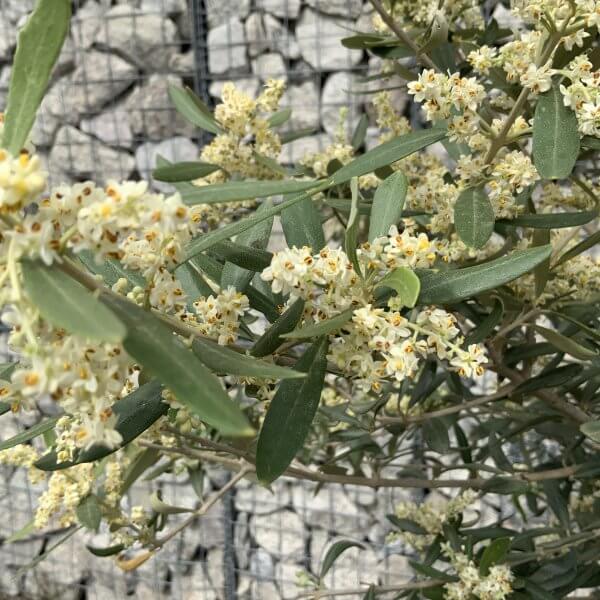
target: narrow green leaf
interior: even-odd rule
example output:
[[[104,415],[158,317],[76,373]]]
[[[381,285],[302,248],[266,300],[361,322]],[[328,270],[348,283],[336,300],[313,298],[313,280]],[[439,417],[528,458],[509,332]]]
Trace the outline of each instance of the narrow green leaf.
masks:
[[[34,519],[30,521],[17,531],[7,538],[3,540],[3,545],[7,545],[16,542],[25,538],[31,534],[34,534],[37,530]]]
[[[371,242],[376,238],[388,235],[391,226],[397,224],[401,218],[408,188],[408,181],[405,175],[400,172],[394,172],[381,183],[377,189],[374,196],[369,226],[368,240]]]
[[[97,461],[115,452],[120,448],[125,446],[144,432],[162,416],[166,414],[168,406],[162,399],[162,385],[156,380],[143,385],[136,390],[114,404],[112,408],[117,417],[115,428],[122,436],[122,441],[120,446],[113,448],[100,444],[95,444],[91,448],[79,452],[73,461],[58,463],[56,453],[51,452],[41,457],[35,464],[38,469],[49,471],[67,468],[76,464]]]
[[[479,571],[482,576],[487,576],[491,567],[504,561],[508,553],[511,543],[511,539],[506,537],[496,539],[486,547],[479,562]]]
[[[322,580],[338,558],[342,554],[347,550],[354,547],[362,549],[366,549],[363,543],[356,541],[343,539],[333,543],[328,549],[322,562],[319,578]]]
[[[352,319],[354,309],[349,309],[329,319],[310,325],[302,327],[281,335],[282,338],[291,339],[304,339],[315,338],[323,336],[339,330],[346,323]]]
[[[393,514],[389,514],[385,516],[394,526],[402,531],[409,532],[418,535],[427,535],[427,530],[416,522],[406,518],[400,518]]]
[[[12,375],[16,368],[19,366],[19,362],[7,362],[5,363],[0,363],[0,380],[6,381],[10,381]]]
[[[566,212],[543,214],[525,214],[518,216],[513,219],[499,220],[498,223],[514,226],[543,229],[548,229],[565,228],[583,225],[588,223],[598,217],[598,213],[595,209],[590,211]]]
[[[356,273],[362,276],[361,269],[358,259],[357,251],[358,241],[358,231],[360,223],[360,216],[358,208],[359,197],[358,186],[358,178],[354,177],[350,183],[352,198],[350,214],[348,218],[344,242],[344,249],[352,264]]]
[[[292,331],[296,327],[302,316],[304,308],[304,300],[298,299],[272,324],[256,342],[251,350],[251,354],[256,357],[262,357],[270,355],[282,344],[284,340],[282,336]]]
[[[514,252],[509,255],[476,266],[443,272],[424,271],[418,274],[421,281],[421,290],[419,301],[423,304],[439,304],[455,302],[469,298],[487,290],[494,289],[530,271],[550,256],[553,247],[549,245]]]
[[[580,150],[580,142],[577,117],[572,109],[564,104],[562,95],[556,82],[549,91],[539,96],[534,116],[532,152],[535,166],[541,176],[547,179],[562,179],[567,177],[571,174]]]
[[[596,420],[594,421],[590,421],[581,425],[579,430],[585,435],[595,442],[600,443],[600,420]]]
[[[93,493],[84,498],[76,508],[76,513],[79,523],[91,531],[97,531],[101,523],[102,515],[99,503],[97,497]]]
[[[47,431],[52,430],[60,417],[54,417],[45,420],[14,436],[0,443],[0,451],[25,443],[41,435]]]
[[[230,262],[245,270],[257,272],[261,272],[270,265],[273,257],[272,253],[257,247],[246,245],[242,245],[242,241],[246,244],[250,243],[243,239],[239,239],[234,242],[227,240],[220,242],[211,248],[211,252],[217,255],[221,260]],[[270,224],[268,220],[262,222],[261,225],[265,224],[267,226]],[[260,226],[255,227],[257,231]],[[255,229],[244,232],[247,233]]]
[[[321,215],[311,198],[304,196],[302,200],[290,207],[282,211],[280,215],[281,223],[287,244],[290,248],[294,246],[300,248],[307,246],[311,248],[314,253],[319,252],[325,245],[325,240],[321,220]]]
[[[346,182],[355,177],[361,176],[393,163],[438,141],[445,137],[447,131],[440,129],[431,129],[413,132],[393,139],[365,153],[341,168],[330,178],[331,185],[338,185]]]
[[[327,363],[327,339],[322,339],[311,346],[298,361],[295,368],[300,371],[307,373],[307,378],[300,380],[286,380],[281,383],[269,407],[258,438],[256,457],[256,470],[259,480],[264,483],[271,483],[285,471],[303,445],[310,428],[319,404]]]
[[[520,494],[527,492],[529,488],[528,484],[524,481],[516,478],[502,477],[498,475],[487,480],[482,487],[482,490],[490,493],[494,493],[503,495]]]
[[[392,288],[396,293],[398,298],[402,305],[411,308],[415,306],[420,293],[421,283],[419,279],[412,269],[405,267],[399,267],[389,273],[377,283],[376,289],[383,288]]]
[[[253,377],[278,380],[283,379],[293,379],[304,378],[305,374],[289,368],[283,367],[251,357],[204,339],[196,338],[192,344],[192,349],[198,358],[210,369],[215,372],[245,377]]]
[[[133,271],[124,268],[118,260],[112,258],[100,263],[96,262],[92,252],[84,250],[77,254],[77,257],[80,261],[91,273],[99,275],[102,277],[107,286],[112,287],[119,279],[124,278],[128,280],[129,284],[133,287],[138,286],[143,288],[147,285],[144,278],[140,273]]]
[[[194,301],[201,297],[207,297],[214,293],[214,291],[205,279],[203,272],[199,269],[195,263],[195,258],[178,266],[175,271],[175,275],[182,287],[188,299],[188,306],[191,310]]]
[[[592,248],[596,245],[600,243],[600,231],[597,231],[580,242],[575,246],[563,254],[558,261],[554,264],[553,269],[577,256],[582,253]]]
[[[530,378],[518,385],[514,392],[515,395],[522,394],[529,394],[541,389],[546,389],[561,386],[568,382],[581,373],[583,367],[579,364],[572,364],[554,369],[548,373]]]
[[[160,514],[164,514],[168,515],[186,513],[192,512],[194,510],[191,508],[179,507],[166,504],[163,500],[159,492],[158,491],[153,493],[150,497],[150,504],[152,509],[156,512]]]
[[[188,205],[236,202],[279,195],[294,194],[308,190],[321,184],[321,182],[313,180],[309,181],[291,180],[278,180],[276,181],[235,181],[203,186],[191,186],[185,189],[181,194],[183,202]]]
[[[102,548],[98,548],[87,545],[86,547],[89,552],[96,556],[101,557],[106,557],[115,555],[124,550],[125,546],[122,544],[118,544],[108,547]]]
[[[369,120],[367,115],[363,114],[360,118],[353,133],[351,140],[351,145],[355,151],[359,150],[365,141],[366,136],[368,127]]]
[[[558,349],[580,360],[590,360],[599,356],[595,351],[580,344],[572,339],[546,327],[535,325],[534,328],[539,333],[549,342]]]
[[[454,212],[454,221],[457,233],[465,244],[474,248],[481,248],[486,244],[493,232],[495,219],[494,211],[491,203],[485,192],[482,188],[470,188],[463,191],[459,196],[456,202]]]
[[[465,344],[467,345],[480,343],[487,339],[492,333],[496,327],[501,322],[504,312],[504,305],[500,299],[495,299],[493,308],[490,312],[477,327],[472,330],[465,338]]]
[[[142,450],[128,466],[123,474],[122,483],[120,490],[121,495],[124,495],[140,476],[157,462],[161,456],[159,450],[152,448],[148,448]]]
[[[301,200],[304,196],[295,196],[278,205],[265,210],[261,212],[256,212],[252,215],[239,221],[224,226],[206,234],[200,236],[188,244],[187,249],[187,254],[184,262],[215,245],[220,242],[228,239],[239,234],[280,213],[287,208],[292,206]]]
[[[542,482],[542,486],[546,499],[548,505],[557,518],[564,530],[570,533],[571,529],[571,518],[567,501],[561,490],[559,481],[555,480],[547,480]]]
[[[104,300],[127,325],[128,332],[123,343],[125,349],[131,357],[146,368],[165,384],[182,404],[186,405],[193,413],[225,435],[242,436],[251,435],[253,432],[241,410],[225,392],[218,378],[210,372],[184,344],[157,317],[128,301],[111,297]]]
[[[282,144],[286,144],[301,138],[309,136],[318,133],[316,129],[312,127],[286,132],[285,132],[280,135],[280,139]]]
[[[219,165],[214,165],[197,161],[193,162],[181,162],[166,166],[162,166],[155,169],[152,174],[154,179],[165,182],[185,182],[192,181],[196,179],[204,177],[220,169]]]
[[[58,58],[68,31],[71,14],[71,0],[38,0],[36,7],[19,33],[16,52],[14,58],[6,108],[2,146],[16,156],[24,146],[32,127],[39,107],[47,88],[53,68]]]
[[[548,282],[550,275],[550,266],[551,258],[550,256],[536,266],[533,272],[534,276],[534,289],[535,297],[538,298],[542,295]],[[550,244],[551,238],[551,234],[550,230],[544,229],[538,229],[533,232],[531,244],[532,247],[538,247]]]
[[[214,134],[222,133],[222,129],[214,118],[210,110],[194,93],[191,89],[170,85],[169,88],[169,94],[170,98],[178,112],[187,120],[194,125],[204,130]]]
[[[267,247],[271,234],[273,223],[273,216],[260,222],[254,227],[239,234],[236,239],[236,244],[251,249],[263,250]],[[231,286],[243,293],[254,276],[254,272],[231,262],[226,262],[223,269],[221,277],[221,287],[226,288]],[[255,214],[260,215],[268,211],[272,208],[272,204],[269,199],[259,207]]]
[[[290,118],[292,114],[292,108],[286,108],[273,113],[267,120],[270,127],[275,128],[280,126],[287,122]]]
[[[425,422],[422,429],[425,442],[430,449],[441,454],[447,453],[450,447],[450,442],[447,428],[442,419],[438,418],[432,418]]]
[[[122,322],[88,290],[69,276],[55,267],[49,267],[40,262],[25,260],[21,262],[24,287],[29,299],[35,304],[43,318],[53,325],[86,339],[116,343],[122,341],[127,331]]]
[[[362,600],[376,600],[375,589],[375,587],[372,583],[369,587]]]
[[[253,156],[255,161],[259,164],[265,167],[274,173],[282,175],[286,177],[292,175],[293,171],[281,165],[278,161],[274,159],[260,154],[256,152],[253,152]]]

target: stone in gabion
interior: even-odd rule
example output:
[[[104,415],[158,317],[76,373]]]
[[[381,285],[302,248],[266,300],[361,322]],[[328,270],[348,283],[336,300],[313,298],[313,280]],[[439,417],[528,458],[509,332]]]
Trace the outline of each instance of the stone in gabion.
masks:
[[[261,548],[257,548],[252,554],[250,558],[250,573],[258,580],[266,580],[273,579],[274,575],[274,564],[272,556],[265,550]]]
[[[81,56],[78,67],[72,75],[62,78],[52,87],[45,100],[45,107],[55,118],[74,124],[85,114],[94,115],[108,102],[117,96],[130,86],[137,79],[137,69],[128,62],[113,54],[91,50]]]
[[[72,16],[70,29],[73,40],[75,44],[78,48],[87,49],[92,45],[99,29],[103,26],[106,9],[97,2],[93,0],[88,0],[84,6],[83,6]]]
[[[67,173],[77,179],[96,179],[102,182],[112,179],[121,179],[129,177],[135,167],[135,160],[129,153],[109,147],[101,143],[96,139],[74,127],[65,125],[57,132],[55,142],[49,156],[49,166],[52,171]]]
[[[301,0],[256,0],[255,5],[257,9],[266,11],[280,18],[293,19],[297,18],[300,10]]]
[[[281,55],[277,53],[272,52],[263,54],[252,61],[252,65],[253,71],[262,81],[266,81],[271,78],[282,79],[286,79],[286,69],[284,61]]]
[[[280,108],[292,108],[292,114],[288,122],[281,128],[284,130],[297,130],[307,128],[312,128],[316,130],[320,129],[320,114],[319,107],[320,99],[319,92],[315,83],[308,81],[298,85],[290,85],[282,97],[280,104]]]
[[[342,39],[349,36],[353,26],[353,22],[330,16],[322,15],[310,8],[304,8],[296,27],[296,35],[302,56],[313,68],[321,70],[332,71],[351,68],[361,62],[363,52],[344,48],[341,44]]]
[[[268,515],[255,515],[251,518],[250,525],[251,534],[258,545],[274,556],[280,557],[301,556],[304,552],[306,530],[302,521],[297,514],[288,509]]]
[[[361,14],[362,6],[362,0],[306,0],[307,4],[316,10],[323,13],[335,15],[340,15],[346,17],[357,18]]]
[[[249,15],[251,2],[250,0],[206,0],[205,4],[208,23],[210,27],[216,27],[225,23],[233,17],[243,19]]]
[[[176,53],[177,28],[173,22],[157,14],[147,14],[141,11],[125,6],[115,6],[107,12],[103,20],[103,24],[97,32],[95,42],[100,45],[117,51],[142,68],[149,71],[163,70],[167,68],[172,55]]]
[[[294,35],[288,28],[284,27],[280,21],[271,15],[257,12],[253,12],[246,21],[245,27],[249,56],[254,57],[268,50],[277,51],[287,58],[295,59],[300,56],[300,50]]]
[[[181,116],[175,109],[168,93],[168,85],[183,86],[182,79],[176,76],[165,76],[157,74],[151,76],[143,85],[136,87],[132,93],[125,102],[124,108],[128,114],[129,123],[133,132],[137,136],[143,137],[147,140],[156,141],[178,134],[190,137],[194,135],[196,131],[195,127]]]
[[[346,126],[347,130],[350,136],[360,118],[362,102],[361,96],[354,93],[360,89],[360,79],[356,74],[348,72],[338,72],[329,76],[324,85],[321,100],[321,116],[324,128],[330,135],[334,134],[340,122],[340,109],[347,108],[348,112]]]
[[[83,119],[80,125],[83,132],[91,134],[96,137],[108,145],[126,148],[131,148],[133,144],[133,136],[128,119],[128,113],[122,109],[109,109],[90,119]]]
[[[209,64],[209,71],[216,74],[223,73],[228,73],[234,69],[242,69],[247,67],[246,49],[245,45],[246,43],[244,27],[238,17],[233,17],[224,23],[210,30],[207,37],[208,54]]]
[[[187,9],[187,0],[141,0],[141,7],[142,11],[162,15],[176,15],[185,12]]]
[[[14,25],[10,23],[4,14],[0,13],[0,60],[8,60],[12,55],[12,53],[16,44],[16,33]]]

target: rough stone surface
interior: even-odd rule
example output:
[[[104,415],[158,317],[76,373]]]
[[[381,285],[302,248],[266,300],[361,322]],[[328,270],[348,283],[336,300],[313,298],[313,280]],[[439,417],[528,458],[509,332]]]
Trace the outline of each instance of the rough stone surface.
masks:
[[[270,514],[287,506],[290,502],[291,498],[287,484],[280,482],[276,482],[270,486],[271,489],[255,485],[247,484],[243,486],[238,486],[235,498],[235,505],[237,510],[255,514]]]
[[[225,22],[209,31],[207,38],[207,44],[209,56],[209,71],[214,74],[227,73],[234,69],[240,69],[247,66],[244,26],[238,17],[234,16]]]
[[[128,114],[129,123],[134,134],[149,140],[162,140],[177,133],[187,136],[193,136],[196,130],[194,126],[182,117],[174,108],[168,93],[169,85],[182,86],[182,80],[176,76],[164,76],[156,74],[151,76],[144,85],[136,88],[125,102],[124,108]]]
[[[321,100],[321,116],[324,128],[330,135],[334,134],[340,121],[340,109],[347,108],[348,112],[346,123],[350,136],[362,114],[362,100],[360,96],[352,93],[354,91],[360,89],[359,78],[356,74],[348,72],[338,72],[330,75],[326,81],[323,88]]]
[[[319,109],[320,97],[317,87],[313,82],[308,81],[298,85],[290,85],[283,96],[280,105],[283,108],[292,108],[292,114],[288,122],[283,126],[283,130],[297,130],[307,128],[313,128],[317,131],[320,126],[320,113]]]
[[[216,27],[225,23],[234,16],[242,20],[250,13],[251,0],[207,0],[206,5],[208,23],[210,27]]]
[[[281,54],[272,52],[263,54],[254,59],[252,63],[253,71],[261,80],[265,81],[273,77],[277,79],[285,78],[286,72],[285,64]]]
[[[278,557],[295,556],[303,553],[305,542],[306,531],[303,522],[297,514],[289,510],[285,510],[269,515],[254,515],[250,522],[250,531],[257,544],[271,554]]]
[[[318,134],[316,135],[308,136],[295,140],[284,145],[281,152],[280,159],[285,163],[294,163],[301,159],[307,155],[319,152],[323,150],[329,142],[329,136],[326,134]]]
[[[65,125],[57,132],[55,142],[50,154],[49,161],[50,168],[67,173],[78,179],[89,178],[95,174],[99,177],[101,183],[105,180],[127,178],[135,168],[135,160],[129,153],[109,147],[99,142],[91,136],[74,127]]]
[[[263,52],[270,50],[277,51],[287,58],[295,59],[300,56],[300,50],[294,35],[278,19],[267,13],[254,12],[250,14],[245,23],[245,29],[249,56],[254,57]]]
[[[341,44],[341,40],[349,35],[349,29],[353,27],[353,22],[330,16],[322,15],[310,8],[305,8],[302,12],[296,27],[296,35],[302,56],[313,68],[327,71],[351,68],[359,63],[362,57],[361,51],[344,48]]]
[[[52,116],[70,123],[75,123],[79,120],[80,116],[96,114],[105,104],[116,97],[134,82],[137,76],[137,71],[135,67],[116,55],[92,50],[81,57],[80,63],[73,74],[58,81],[51,89],[46,98],[46,107]]]
[[[12,69],[10,65],[5,65],[7,66],[3,66],[0,72],[0,110],[4,111],[5,110],[11,73]]]
[[[360,16],[363,4],[361,0],[306,0],[306,4],[323,13],[355,18]]]
[[[175,44],[177,33],[177,28],[173,22],[157,14],[150,14],[125,6],[115,6],[106,13],[102,25],[96,33],[95,42],[118,52],[142,68],[149,71],[167,69],[171,56],[177,52]]]
[[[106,7],[93,0],[89,0],[72,16],[71,23],[71,35],[77,48],[89,48],[93,43],[98,31],[103,25],[103,17],[106,12]]]
[[[301,0],[255,0],[255,5],[257,9],[266,11],[280,18],[295,19],[298,17],[300,9]]]
[[[16,44],[16,33],[14,25],[12,25],[4,14],[0,14],[0,60],[6,60],[10,58]]]
[[[169,15],[177,15],[186,11],[187,7],[187,0],[142,0],[140,7],[143,12],[154,13],[162,16],[166,14]]]
[[[109,109],[90,119],[84,119],[81,123],[81,130],[94,136],[109,145],[127,148],[132,147],[133,141],[133,135],[129,124],[127,111],[123,109]]]

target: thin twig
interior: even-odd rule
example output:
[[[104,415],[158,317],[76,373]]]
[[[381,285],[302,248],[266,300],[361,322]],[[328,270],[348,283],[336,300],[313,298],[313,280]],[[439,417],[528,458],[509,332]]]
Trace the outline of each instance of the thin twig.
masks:
[[[405,590],[415,590],[426,589],[439,586],[445,582],[436,579],[424,581],[410,582],[402,584],[383,586],[374,586],[371,588],[367,585],[356,588],[344,588],[328,590],[314,590],[309,592],[305,592],[295,596],[292,600],[310,599],[315,600],[330,597],[337,597],[360,594],[363,594],[372,589],[375,594],[383,594],[397,592]]]

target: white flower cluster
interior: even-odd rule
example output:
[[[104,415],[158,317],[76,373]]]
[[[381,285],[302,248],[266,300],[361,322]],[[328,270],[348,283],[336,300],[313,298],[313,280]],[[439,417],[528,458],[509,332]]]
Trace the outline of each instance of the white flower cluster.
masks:
[[[600,136],[600,70],[593,71],[593,66],[586,55],[580,55],[571,61],[567,67],[565,75],[570,81],[569,85],[561,84],[560,89],[563,95],[564,104],[574,110],[577,116],[580,132],[585,135]]]
[[[442,532],[444,525],[459,516],[470,506],[474,503],[478,496],[475,491],[468,489],[447,502],[436,500],[430,500],[421,504],[408,501],[397,504],[394,511],[396,517],[413,521],[421,527],[426,533],[420,534],[405,531],[395,532],[390,536],[394,539],[400,539],[420,551],[428,547],[436,536]]]
[[[263,271],[262,278],[270,283],[274,293],[290,294],[290,302],[298,298],[305,299],[305,322],[318,322],[332,317],[348,309],[354,309],[351,319],[337,332],[331,336],[329,359],[349,377],[355,378],[360,386],[379,391],[383,381],[399,382],[415,376],[422,359],[430,355],[449,361],[451,367],[464,377],[481,375],[487,359],[481,345],[471,345],[466,350],[461,347],[463,341],[454,317],[442,309],[426,308],[418,312],[410,320],[397,311],[393,297],[389,302],[389,310],[375,305],[374,287],[382,275],[399,267],[422,268],[431,267],[437,259],[445,256],[443,244],[438,247],[424,234],[414,235],[408,227],[400,234],[394,225],[389,235],[362,246],[358,252],[358,259],[367,275],[365,280],[357,274],[344,250],[325,248],[315,256],[308,247],[287,249],[275,254],[269,267]]]
[[[449,600],[468,600],[475,598],[482,600],[504,600],[512,593],[512,582],[514,578],[509,567],[503,564],[498,564],[491,566],[487,575],[482,576],[474,562],[463,553],[454,551],[448,543],[444,543],[441,549],[448,555],[460,581],[445,584],[446,596]]]

